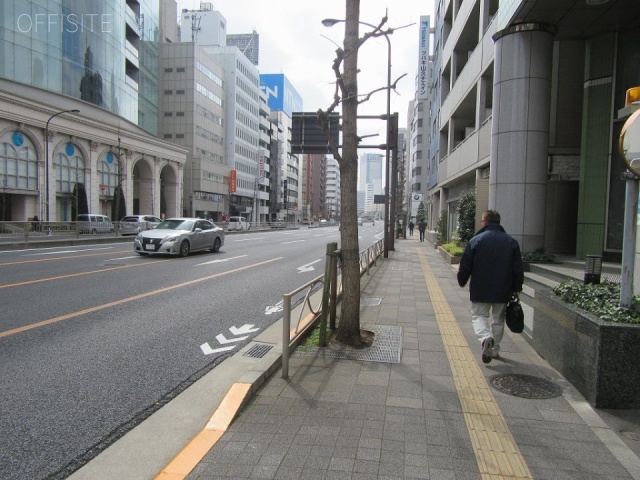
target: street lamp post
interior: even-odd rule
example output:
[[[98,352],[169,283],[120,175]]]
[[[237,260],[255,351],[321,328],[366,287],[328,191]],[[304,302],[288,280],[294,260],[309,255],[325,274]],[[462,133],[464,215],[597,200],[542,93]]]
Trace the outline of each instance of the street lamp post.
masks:
[[[46,196],[45,203],[46,207],[45,214],[45,219],[48,223],[50,219],[49,182],[49,125],[52,119],[59,115],[66,113],[77,113],[81,112],[77,109],[71,109],[58,112],[53,115],[47,120],[45,130],[45,172]]]
[[[385,210],[384,215],[384,258],[388,258],[389,242],[390,235],[389,220],[390,173],[390,120],[391,122],[390,105],[391,75],[391,43],[388,35],[392,32],[383,33],[388,45],[388,53],[387,58],[388,62],[387,71],[387,84],[386,127],[385,162],[385,202],[384,206]],[[346,20],[330,19],[323,19],[322,24],[326,27],[330,27],[340,22],[344,22]],[[360,24],[365,25],[375,30],[378,27],[366,22],[359,21]]]

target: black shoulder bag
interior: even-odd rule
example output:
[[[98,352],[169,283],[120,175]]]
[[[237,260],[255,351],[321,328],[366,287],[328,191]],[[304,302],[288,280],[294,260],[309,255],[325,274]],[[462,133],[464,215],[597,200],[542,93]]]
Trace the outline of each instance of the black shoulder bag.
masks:
[[[522,333],[524,326],[524,313],[517,292],[514,292],[513,296],[507,304],[506,309],[506,323],[511,332],[518,333]]]

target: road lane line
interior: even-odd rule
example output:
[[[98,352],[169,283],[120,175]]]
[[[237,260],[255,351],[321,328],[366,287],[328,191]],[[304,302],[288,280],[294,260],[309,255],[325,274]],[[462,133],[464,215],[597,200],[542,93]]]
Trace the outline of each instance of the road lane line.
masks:
[[[532,475],[499,407],[484,375],[477,363],[446,298],[436,278],[431,269],[427,258],[421,249],[417,249],[426,285],[435,313],[437,323],[452,372],[453,379],[481,477],[486,480],[507,478],[532,479]]]
[[[13,261],[12,262],[0,263],[0,267],[4,266],[13,265],[17,265],[31,263],[44,262],[62,260],[79,258],[100,256],[104,256],[105,254],[112,255],[117,254],[121,254],[121,251],[111,251],[113,252],[92,253],[94,254],[78,255],[68,256],[52,258],[46,258],[25,260]],[[61,252],[55,252],[56,254]]]
[[[2,332],[0,332],[0,338],[31,330],[62,321],[127,303],[152,296],[165,293],[172,290],[192,285],[219,277],[267,264],[285,258],[283,257],[279,257],[226,271],[174,285],[107,303],[56,317],[29,325]]]
[[[97,274],[121,269],[151,265],[164,262],[170,261],[173,259],[168,259],[164,260],[159,260],[153,263],[123,265],[84,272],[79,272],[74,274],[70,274],[27,281],[10,284],[0,285],[0,289],[35,284],[44,282],[76,277],[80,276]]]

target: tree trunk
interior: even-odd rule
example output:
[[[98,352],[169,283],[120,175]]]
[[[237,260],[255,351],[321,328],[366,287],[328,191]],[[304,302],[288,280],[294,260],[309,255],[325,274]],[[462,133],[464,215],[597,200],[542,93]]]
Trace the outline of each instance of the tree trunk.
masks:
[[[360,345],[360,276],[357,213],[357,169],[358,159],[357,114],[358,106],[357,71],[360,0],[346,0],[346,12],[344,50],[345,54],[343,76],[344,86],[342,106],[343,123],[342,121],[343,135],[342,161],[340,168],[342,202],[341,207],[341,242],[343,295],[340,320],[336,337],[338,341],[352,345]]]

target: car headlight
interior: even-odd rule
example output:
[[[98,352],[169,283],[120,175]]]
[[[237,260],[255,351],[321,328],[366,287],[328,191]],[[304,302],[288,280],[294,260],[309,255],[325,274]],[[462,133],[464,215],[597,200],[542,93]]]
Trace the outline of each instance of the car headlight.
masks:
[[[178,238],[180,236],[176,235],[174,236],[168,237],[163,240],[163,243],[170,242],[175,242]]]

